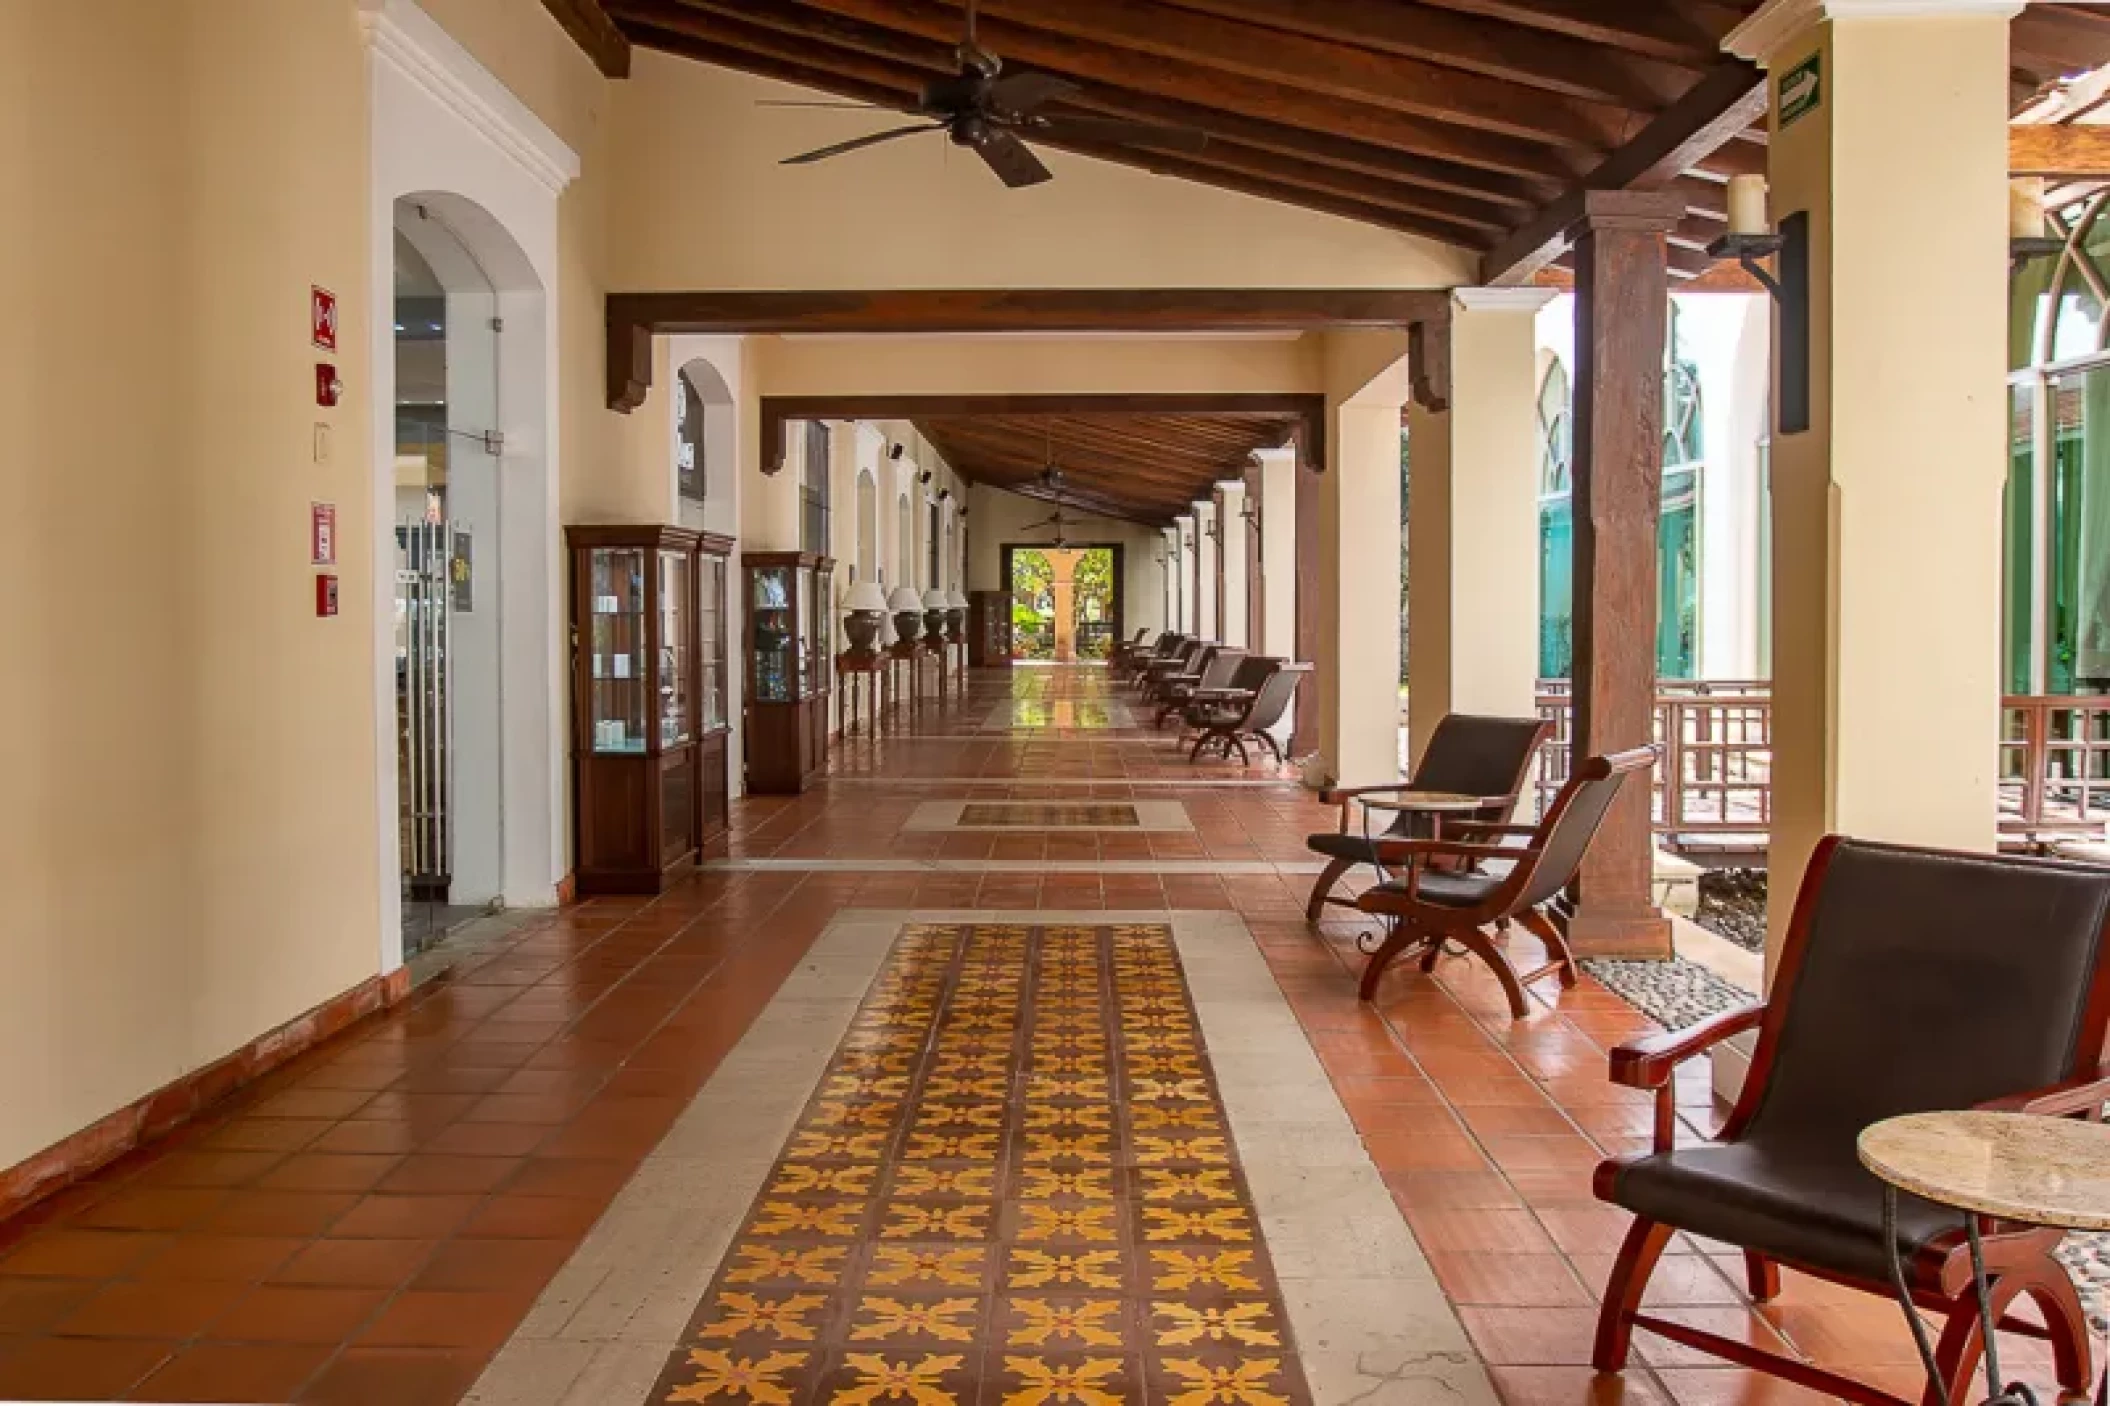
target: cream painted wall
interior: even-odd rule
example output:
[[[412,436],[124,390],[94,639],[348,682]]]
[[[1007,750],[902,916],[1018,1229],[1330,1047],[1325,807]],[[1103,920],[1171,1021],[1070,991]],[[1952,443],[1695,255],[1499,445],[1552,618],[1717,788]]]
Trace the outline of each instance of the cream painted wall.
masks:
[[[612,285],[623,289],[1073,286],[1447,286],[1471,279],[1472,257],[1447,246],[1054,151],[1043,153],[1057,180],[1026,191],[1008,191],[975,159],[935,136],[847,156],[820,167],[781,167],[783,157],[881,128],[889,114],[760,107],[761,100],[811,98],[812,92],[640,50],[630,80],[613,88],[609,127],[621,153],[610,210],[622,232]],[[845,219],[855,222],[855,238],[844,238]]]
[[[36,216],[0,222],[0,395],[14,437],[0,513],[0,592],[21,603],[0,708],[11,803],[0,814],[0,876],[13,904],[6,940],[11,978],[0,1001],[0,1162],[8,1165],[376,973],[373,767],[366,404],[358,376],[335,413],[333,464],[312,464],[313,384],[307,330],[309,284],[340,293],[340,366],[363,367],[368,335],[364,54],[352,0],[82,0],[0,12],[0,132],[9,133],[10,207]],[[310,501],[337,504],[342,615],[318,621],[307,550]],[[112,359],[111,328],[124,328],[128,356]]]

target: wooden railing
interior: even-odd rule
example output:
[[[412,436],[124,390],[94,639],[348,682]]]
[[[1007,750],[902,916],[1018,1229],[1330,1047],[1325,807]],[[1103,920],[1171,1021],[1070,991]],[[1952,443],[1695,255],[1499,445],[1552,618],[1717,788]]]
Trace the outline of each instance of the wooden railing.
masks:
[[[1653,821],[1666,847],[1762,848],[1771,822],[1771,697],[1766,681],[1663,681],[1655,704],[1655,738],[1664,758],[1654,773]],[[2013,696],[2002,699],[1998,798],[2000,838],[2006,848],[2042,848],[2061,839],[2102,838],[2110,824],[2110,697]],[[1541,812],[1567,776],[1572,752],[1572,690],[1567,680],[1541,680],[1537,708],[1553,727],[1540,767],[1537,795]]]

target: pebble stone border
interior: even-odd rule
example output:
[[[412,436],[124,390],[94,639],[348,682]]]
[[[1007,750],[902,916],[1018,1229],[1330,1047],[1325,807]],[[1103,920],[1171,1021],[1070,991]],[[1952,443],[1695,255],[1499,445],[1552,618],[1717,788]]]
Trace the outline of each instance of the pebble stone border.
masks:
[[[1579,965],[1608,989],[1669,1030],[1683,1028],[1750,1000],[1749,994],[1685,957],[1668,961],[1636,961],[1609,959],[1583,959]],[[2110,1334],[2110,1233],[2070,1233],[2057,1254],[2073,1276],[2088,1313],[2091,1327],[2097,1334]]]

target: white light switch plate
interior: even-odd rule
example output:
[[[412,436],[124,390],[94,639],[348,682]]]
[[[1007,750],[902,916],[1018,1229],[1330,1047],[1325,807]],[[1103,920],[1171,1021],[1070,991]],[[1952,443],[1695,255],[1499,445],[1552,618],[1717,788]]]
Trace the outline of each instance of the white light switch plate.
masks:
[[[321,421],[314,424],[313,441],[313,459],[318,465],[330,463],[332,448],[332,433],[330,425]]]

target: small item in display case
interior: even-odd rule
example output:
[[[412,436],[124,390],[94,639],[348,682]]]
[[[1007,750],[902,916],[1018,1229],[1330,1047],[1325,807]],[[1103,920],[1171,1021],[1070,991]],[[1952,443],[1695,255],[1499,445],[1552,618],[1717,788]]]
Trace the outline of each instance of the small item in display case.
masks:
[[[832,560],[809,553],[774,552],[745,554],[749,674],[747,698],[746,769],[750,789],[763,794],[796,794],[826,766],[827,749],[833,630]]]

